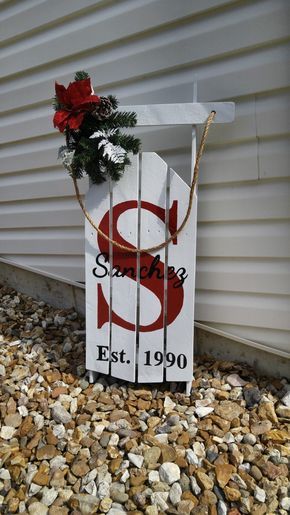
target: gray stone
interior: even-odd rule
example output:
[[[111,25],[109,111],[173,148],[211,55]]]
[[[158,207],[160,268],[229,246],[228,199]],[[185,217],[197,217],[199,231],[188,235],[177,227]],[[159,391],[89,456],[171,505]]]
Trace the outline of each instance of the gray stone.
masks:
[[[56,422],[60,423],[65,424],[71,421],[72,418],[70,414],[64,407],[59,404],[58,404],[52,407],[52,417]]]
[[[219,500],[218,503],[217,509],[218,515],[227,515],[228,509],[227,511],[227,506],[223,500]]]
[[[266,494],[265,490],[264,490],[256,485],[255,489],[254,490],[254,497],[258,502],[263,503],[265,502],[266,498]]]
[[[130,461],[134,465],[138,468],[141,468],[144,460],[143,456],[138,455],[133,453],[128,453],[128,457]]]

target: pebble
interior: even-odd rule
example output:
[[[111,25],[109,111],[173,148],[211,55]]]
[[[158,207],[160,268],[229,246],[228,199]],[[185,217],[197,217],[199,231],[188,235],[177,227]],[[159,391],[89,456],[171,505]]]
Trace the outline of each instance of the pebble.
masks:
[[[159,471],[161,481],[163,481],[168,484],[170,485],[180,479],[180,468],[175,464],[170,462],[166,462],[161,465]]]
[[[138,387],[100,374],[97,384],[89,384],[84,366],[85,346],[85,322],[74,311],[57,309],[0,285],[0,312],[1,328],[0,375],[3,379],[0,395],[0,500],[4,513],[18,513],[58,515],[89,515],[93,513],[116,515],[157,515],[161,512],[184,515],[286,514],[290,511],[288,464],[290,453],[290,427],[289,408],[290,386],[285,379],[258,377],[248,365],[225,361],[216,361],[208,356],[197,357],[191,397],[184,395],[181,384]]]

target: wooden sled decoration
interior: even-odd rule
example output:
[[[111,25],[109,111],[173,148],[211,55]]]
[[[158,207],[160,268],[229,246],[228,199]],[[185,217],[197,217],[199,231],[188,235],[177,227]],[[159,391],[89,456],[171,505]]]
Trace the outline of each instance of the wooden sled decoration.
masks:
[[[86,219],[85,226],[86,254],[86,366],[90,373],[90,381],[94,380],[97,372],[133,382],[150,383],[185,381],[190,389],[193,373],[194,301],[195,277],[197,198],[195,196],[190,218],[182,232],[166,247],[153,253],[129,253],[114,246],[98,235]],[[144,152],[132,158],[132,164],[118,183],[108,181],[100,185],[91,185],[86,196],[86,208],[95,223],[102,231],[121,244],[137,248],[148,248],[162,242],[175,232],[182,222],[188,205],[189,187],[156,153]],[[137,113],[138,125],[203,124],[212,110],[217,112],[215,123],[231,122],[234,118],[234,103],[213,103],[207,104],[182,104],[121,107]],[[193,126],[193,159],[195,155],[195,130]]]

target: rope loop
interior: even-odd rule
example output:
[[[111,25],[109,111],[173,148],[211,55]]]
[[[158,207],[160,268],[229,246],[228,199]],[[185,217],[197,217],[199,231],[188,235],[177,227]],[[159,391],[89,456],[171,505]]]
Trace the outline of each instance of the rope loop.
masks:
[[[192,208],[194,195],[199,173],[199,164],[204,151],[206,141],[210,127],[215,117],[216,112],[212,110],[206,121],[197,153],[194,167],[194,171],[189,194],[189,200],[187,210],[183,220],[181,224],[175,232],[169,238],[157,245],[147,248],[133,248],[123,245],[112,239],[106,234],[96,225],[85,207],[80,194],[76,178],[72,177],[75,189],[76,196],[80,206],[86,218],[99,235],[105,239],[114,246],[125,252],[134,253],[151,253],[162,249],[171,243],[184,228],[190,216]]]

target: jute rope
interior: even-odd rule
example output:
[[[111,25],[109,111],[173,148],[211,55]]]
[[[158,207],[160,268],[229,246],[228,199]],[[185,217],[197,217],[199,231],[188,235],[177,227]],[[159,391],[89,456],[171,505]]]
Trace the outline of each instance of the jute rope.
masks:
[[[132,253],[151,253],[160,250],[170,244],[184,228],[190,216],[192,207],[195,189],[198,179],[200,162],[205,146],[206,141],[210,127],[217,112],[212,111],[208,117],[204,128],[199,147],[197,152],[192,181],[190,189],[189,199],[187,211],[181,224],[175,232],[166,240],[161,243],[151,247],[145,248],[132,248],[118,243],[116,240],[112,239],[99,228],[94,222],[90,215],[87,211],[81,198],[76,178],[74,176],[73,179],[76,196],[80,206],[85,216],[97,233],[116,247],[124,251]]]

